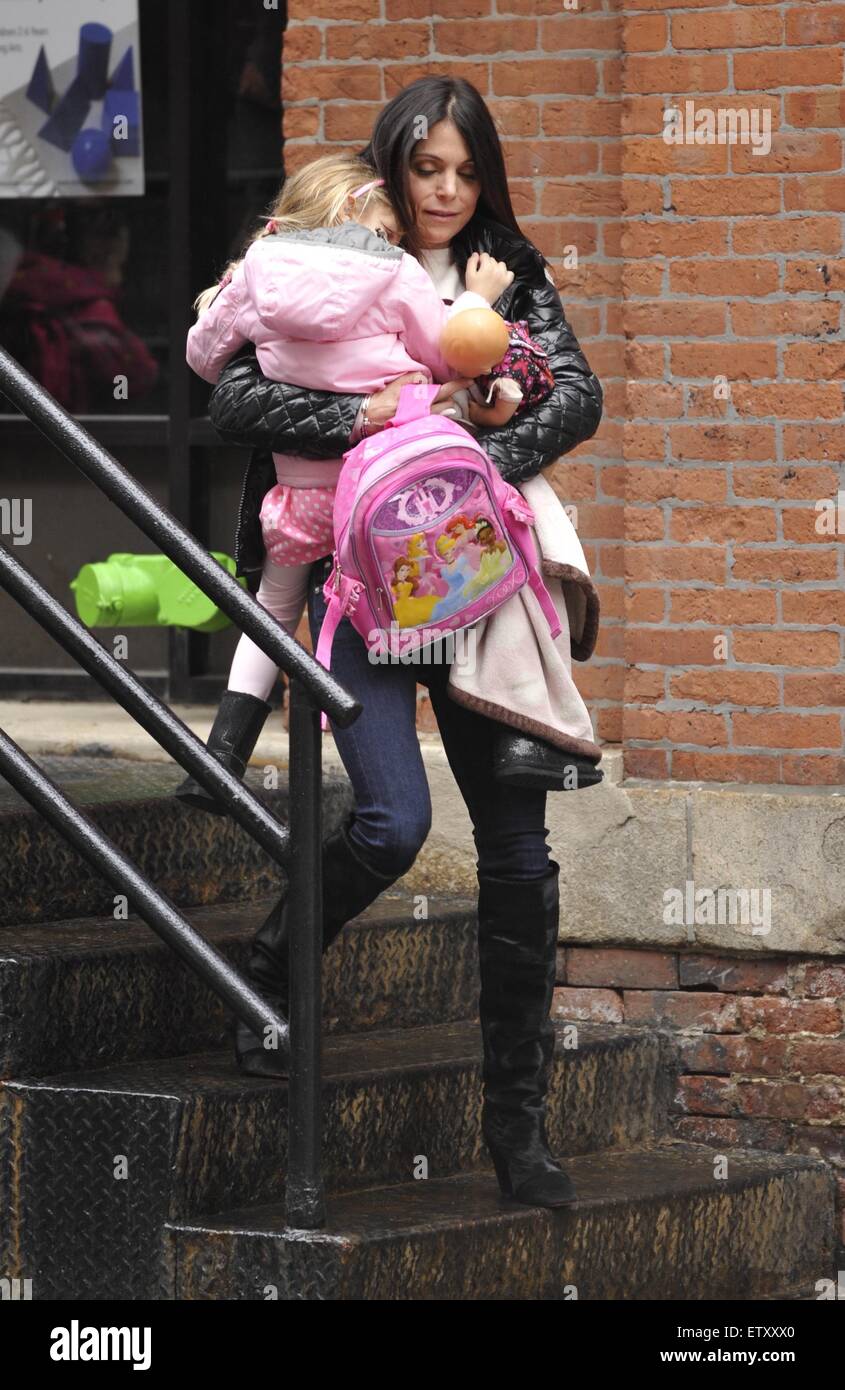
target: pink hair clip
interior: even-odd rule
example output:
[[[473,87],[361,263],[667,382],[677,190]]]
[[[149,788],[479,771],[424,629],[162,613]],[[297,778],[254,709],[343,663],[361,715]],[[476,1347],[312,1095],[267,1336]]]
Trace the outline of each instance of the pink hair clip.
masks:
[[[271,218],[265,225],[265,231],[269,233],[273,233],[277,230],[278,226],[277,222],[275,218]]]
[[[352,192],[351,197],[355,199],[377,187],[384,185],[385,180],[382,178],[376,178],[362,185],[357,189]]]

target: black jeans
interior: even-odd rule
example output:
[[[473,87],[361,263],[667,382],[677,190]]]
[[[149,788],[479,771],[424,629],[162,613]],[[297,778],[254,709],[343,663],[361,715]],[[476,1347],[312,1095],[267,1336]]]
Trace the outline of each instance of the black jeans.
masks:
[[[545,790],[510,788],[496,782],[492,774],[493,745],[503,726],[454,702],[447,693],[449,666],[445,660],[430,664],[371,663],[366,644],[346,617],[339,623],[333,642],[330,671],[363,704],[363,712],[348,729],[333,728],[336,744],[355,793],[356,815],[348,835],[366,863],[380,873],[399,876],[411,867],[431,827],[431,803],[427,778],[416,731],[416,683],[427,685],[446,755],[472,821],[479,874],[518,880],[543,879],[549,872]],[[320,560],[310,570],[307,614],[315,650],[326,607],[322,589],[331,562]]]

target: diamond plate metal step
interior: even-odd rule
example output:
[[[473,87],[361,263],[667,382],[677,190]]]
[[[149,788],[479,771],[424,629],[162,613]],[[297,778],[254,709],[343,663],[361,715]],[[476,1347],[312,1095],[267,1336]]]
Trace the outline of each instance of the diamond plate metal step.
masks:
[[[150,763],[99,757],[38,756],[38,765],[59,785],[174,903],[203,905],[221,902],[242,902],[273,892],[280,882],[280,869],[236,822],[184,806],[172,794],[185,775],[176,762]],[[113,913],[115,889],[83,860],[4,779],[0,778],[0,880],[5,888],[0,901],[0,929],[21,924]],[[352,807],[352,791],[345,776],[326,772],[323,781],[323,831],[327,838]],[[264,790],[261,769],[249,768],[246,782],[283,823],[288,817],[288,774],[280,771],[278,789]]]
[[[283,1224],[288,1083],[242,1077],[233,1064],[224,1010],[140,921],[114,922],[112,891],[0,780],[0,872],[7,890],[0,908],[0,1078],[0,1176],[0,1276],[32,1279],[34,1299],[567,1299],[673,1299],[812,1300],[819,1279],[835,1278],[833,1174],[821,1159],[729,1150],[729,1177],[715,1178],[713,1148],[659,1137],[665,1133],[678,1063],[674,1041],[666,1035],[616,1026],[578,1025],[577,1047],[561,1023],[547,1121],[550,1143],[575,1180],[579,1202],[557,1213],[502,1200],[480,1134],[480,1049],[474,901],[432,894],[424,922],[401,885],[347,927],[326,957],[324,1005],[324,1153],[329,1222],[318,1232],[289,1232]],[[183,774],[177,766],[92,757],[42,757],[39,762],[233,961],[243,963],[249,937],[275,898],[279,871],[234,822],[186,810],[171,795]],[[329,835],[352,805],[347,779],[325,774],[324,831]],[[261,794],[285,820],[288,790]],[[410,1181],[424,1157],[429,1177]]]
[[[225,1046],[231,1031],[231,1016],[219,1000],[137,916],[120,923],[109,917],[30,925],[0,932],[0,1077],[38,1076],[90,1066],[179,1055]],[[478,994],[476,903],[454,894],[429,894],[425,921],[413,918],[408,893],[392,889],[346,926],[326,955],[323,975],[324,1029],[325,1034],[406,1026],[476,1017]],[[248,903],[185,909],[185,917],[238,967],[246,967],[250,938],[277,900],[276,895]]]
[[[7,1214],[0,1265],[14,1276],[34,1278],[35,1298],[168,1298],[172,1287],[162,1251],[163,1223],[237,1205],[282,1200],[287,1139],[287,1082],[241,1076],[229,1051],[8,1083],[0,1094],[0,1211]],[[329,1036],[324,1040],[324,1168],[326,1188],[337,1191],[408,1180],[422,1154],[433,1178],[489,1163],[480,1135],[480,1039],[477,1024],[458,1022],[431,1027]],[[641,1143],[664,1130],[672,1083],[672,1066],[663,1037],[605,1026],[580,1026],[575,1051],[561,1024],[549,1099],[548,1131],[551,1148],[560,1155]]]
[[[573,1157],[565,1164],[578,1192],[578,1202],[555,1213],[503,1200],[493,1175],[475,1172],[328,1197],[326,1226],[318,1232],[285,1230],[283,1206],[279,1203],[169,1224],[169,1270],[176,1299],[307,1300],[681,1300],[757,1298],[829,1275],[832,1266],[833,1178],[822,1162],[804,1157],[740,1152],[729,1154],[728,1178],[715,1178],[712,1148],[679,1142]]]

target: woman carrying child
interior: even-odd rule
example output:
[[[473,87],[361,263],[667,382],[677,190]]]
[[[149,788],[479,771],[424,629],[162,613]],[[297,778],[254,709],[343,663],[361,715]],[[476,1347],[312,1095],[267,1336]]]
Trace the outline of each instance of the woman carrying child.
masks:
[[[559,925],[558,865],[550,859],[545,827],[546,785],[531,785],[531,771],[543,772],[546,752],[531,739],[515,739],[513,762],[525,756],[524,779],[500,777],[502,741],[520,727],[516,718],[499,722],[451,696],[449,661],[420,665],[372,664],[364,641],[345,619],[335,633],[331,672],[364,706],[360,719],[333,734],[355,793],[355,813],[323,846],[324,949],[348,922],[412,866],[432,822],[429,790],[416,733],[416,682],[426,683],[449,763],[472,819],[477,858],[484,1095],[482,1129],[504,1194],[531,1205],[558,1206],[574,1200],[573,1184],[549,1151],[545,1126],[546,1098],[554,1051],[554,1029],[550,1016]],[[495,306],[505,319],[523,324],[546,354],[555,385],[546,399],[477,434],[504,478],[530,491],[540,534],[546,492],[559,503],[539,472],[596,431],[601,412],[601,391],[568,324],[542,256],[520,233],[510,202],[502,150],[490,112],[475,87],[461,79],[423,77],[396,95],[381,112],[363,159],[383,185],[395,213],[403,247],[423,265],[448,309],[481,270],[506,267],[511,279],[500,290]],[[294,381],[274,382],[261,372],[254,355],[242,355],[223,369],[210,405],[211,420],[226,439],[296,456],[311,465],[310,486],[321,478],[358,438],[383,427],[395,410],[401,385],[426,373],[405,370],[377,391],[308,388]],[[288,1009],[286,897],[256,934],[248,972],[256,987],[284,1014]],[[248,472],[239,520],[239,571],[253,577],[267,563],[257,525],[268,473],[262,454],[255,454]],[[254,1074],[280,1075],[273,1053],[239,1024],[236,1055],[242,1068]],[[315,648],[326,607],[322,588],[330,563],[329,548],[311,570],[308,594],[309,619]],[[221,729],[216,755],[250,756],[250,715]],[[588,655],[595,638],[595,604],[572,647]],[[525,620],[516,656],[534,662],[534,631]],[[464,379],[444,384],[442,404],[469,388]],[[490,624],[512,606],[511,600],[484,622]],[[373,255],[373,232],[362,253]],[[563,580],[567,562],[555,559]]]

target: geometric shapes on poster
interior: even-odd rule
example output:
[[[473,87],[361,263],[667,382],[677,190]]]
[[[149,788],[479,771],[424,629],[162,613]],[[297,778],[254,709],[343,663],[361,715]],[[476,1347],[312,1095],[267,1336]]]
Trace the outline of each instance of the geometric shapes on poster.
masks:
[[[138,93],[133,90],[108,90],[103,104],[102,121],[102,129],[111,140],[112,153],[116,158],[140,156],[140,106]]]
[[[101,100],[105,94],[108,86],[108,69],[113,33],[107,26],[96,22],[91,22],[81,25],[79,36],[77,78],[90,100]]]
[[[90,100],[79,78],[75,78],[46,123],[38,133],[40,137],[66,152],[70,150],[75,138],[83,126],[90,108]]]
[[[52,112],[56,97],[55,89],[44,46],[42,45],[27,89],[26,96],[31,102],[48,115]]]
[[[129,91],[135,90],[134,69],[134,50],[131,44],[116,68],[109,81],[110,90]]]
[[[90,127],[82,130],[75,138],[71,150],[71,157],[74,168],[81,181],[95,182],[103,178],[108,172],[112,162],[112,149],[110,136],[100,129]]]
[[[0,0],[0,206],[3,199],[66,196],[129,196],[143,194],[144,186],[139,0]],[[101,139],[87,135],[72,155],[73,144],[84,129],[105,132],[110,143],[108,175],[102,175],[105,158]],[[124,99],[104,115],[103,106],[108,92],[133,94],[136,99]],[[5,43],[1,40],[15,36],[21,42]],[[30,22],[37,10],[37,26]],[[77,168],[87,170],[83,179]]]

